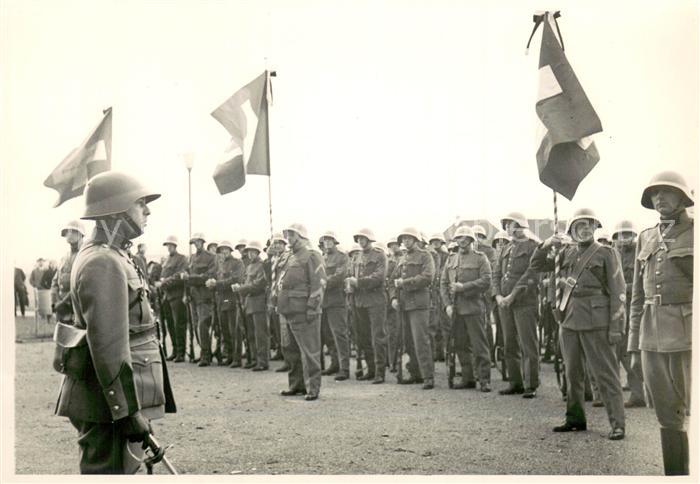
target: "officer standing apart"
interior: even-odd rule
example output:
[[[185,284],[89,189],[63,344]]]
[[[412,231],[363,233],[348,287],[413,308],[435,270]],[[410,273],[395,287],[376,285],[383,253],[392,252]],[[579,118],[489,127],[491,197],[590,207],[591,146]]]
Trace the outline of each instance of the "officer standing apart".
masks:
[[[244,253],[249,262],[245,270],[246,275],[244,285],[234,284],[230,288],[244,298],[245,312],[249,323],[247,327],[248,335],[248,340],[256,361],[253,371],[265,371],[269,369],[269,361],[270,345],[267,315],[266,294],[268,282],[260,256],[262,245],[259,241],[251,241],[245,248]]]
[[[81,246],[85,235],[85,230],[81,221],[77,220],[72,220],[61,231],[61,236],[65,238],[70,247],[70,252],[61,259],[59,267],[52,281],[52,299],[53,311],[56,315],[58,321],[71,323],[73,320],[73,315],[70,292],[70,276],[74,261]]]
[[[162,267],[160,281],[156,283],[156,287],[164,290],[173,322],[171,336],[174,357],[173,361],[177,363],[185,361],[187,321],[187,307],[183,301],[184,293],[184,282],[181,278],[181,274],[186,273],[188,266],[187,257],[177,252],[178,238],[173,235],[167,237],[163,244],[169,252]]]
[[[619,258],[612,247],[602,245],[594,240],[594,230],[602,225],[591,209],[579,209],[574,215],[567,226],[567,234],[576,242],[563,249],[561,256],[561,276],[565,280],[558,309],[562,315],[559,338],[566,369],[567,383],[567,406],[565,423],[552,429],[557,432],[587,430],[584,406],[584,382],[586,365],[590,369],[599,389],[612,429],[608,436],[609,440],[619,440],[625,437],[625,420],[622,387],[620,381],[616,347],[622,339],[625,317],[625,285]],[[552,247],[558,248],[562,246],[562,237],[555,235],[540,245],[533,255],[531,265],[533,272],[548,272],[554,270],[554,259]]]
[[[136,473],[144,453],[140,444],[151,431],[149,420],[163,417],[165,412],[175,411],[166,370],[156,333],[156,324],[147,298],[147,284],[127,252],[132,240],[142,234],[150,211],[147,204],[161,196],[149,191],[133,177],[109,170],[90,179],[85,190],[86,209],[83,218],[97,222],[91,239],[83,245],[76,257],[71,275],[71,295],[76,320],[73,326],[60,323],[56,335],[58,353],[63,351],[55,365],[65,375],[58,400],[56,414],[69,418],[79,433],[80,473],[117,474]]]
[[[641,206],[658,211],[660,223],[639,233],[635,262],[628,351],[632,352],[632,368],[640,358],[645,381],[661,428],[661,441],[665,475],[689,475],[689,456],[687,430],[690,407],[692,327],[694,223],[685,210],[694,204],[692,193],[682,176],[675,172],[667,171],[654,176],[642,194]]]
[[[455,345],[462,369],[462,383],[453,388],[474,388],[475,384],[472,369],[472,363],[469,359],[469,353],[473,356],[482,392],[491,392],[490,379],[491,366],[488,341],[486,334],[484,290],[490,287],[491,277],[491,267],[486,255],[473,249],[472,245],[475,240],[475,234],[469,226],[459,227],[452,238],[459,244],[459,252],[450,256],[447,260],[440,281],[441,294],[446,313],[454,325],[451,329],[460,348]],[[470,347],[470,353],[465,352],[466,347]]]
[[[410,381],[398,383],[411,383],[423,380],[423,389],[429,390],[434,388],[434,362],[429,330],[430,318],[430,286],[434,278],[435,266],[431,254],[417,245],[421,234],[414,228],[410,227],[402,231],[398,237],[399,242],[407,249],[407,253],[400,259],[391,279],[393,283],[390,287],[391,306],[398,311],[403,311],[403,322],[408,331],[404,331],[404,335],[410,333],[411,338],[404,339],[413,363],[409,367]],[[416,374],[415,369],[416,360],[420,374]],[[401,365],[401,354],[397,363]]]
[[[347,275],[348,267],[348,256],[337,248],[338,241],[333,231],[328,231],[320,238],[325,250],[324,261],[327,279],[327,283],[323,300],[323,310],[326,316],[334,341],[337,354],[338,366],[335,370],[339,373],[335,376],[335,381],[343,381],[349,379],[350,338],[347,317],[346,300],[344,289],[344,281]],[[332,374],[333,368],[329,368],[325,374]]]
[[[372,380],[373,385],[384,383],[387,358],[387,346],[385,330],[386,307],[387,303],[385,288],[386,266],[386,256],[383,250],[372,245],[376,240],[372,231],[364,227],[353,235],[354,240],[362,247],[357,262],[354,267],[355,272],[353,276],[348,278],[346,283],[354,292],[354,301],[356,310],[358,334],[358,343],[367,361],[368,373],[358,378],[358,380]]]
[[[320,330],[321,308],[326,277],[322,259],[320,254],[309,249],[308,233],[306,227],[300,224],[291,224],[283,232],[284,237],[288,242],[292,252],[279,277],[277,296],[277,306],[283,328],[282,339],[284,356],[290,368],[288,373],[289,387],[280,393],[284,396],[306,394],[305,399],[309,401],[318,399],[321,385],[320,352]]]
[[[492,288],[499,311],[499,315],[503,330],[506,366],[510,384],[508,388],[498,392],[503,395],[523,394],[523,398],[534,398],[539,384],[539,356],[537,330],[537,279],[528,270],[531,257],[538,243],[526,236],[525,230],[528,226],[527,220],[521,213],[513,212],[502,219],[501,223],[511,240],[501,251],[493,271]]]
[[[195,246],[196,252],[190,256],[188,271],[180,276],[185,280],[190,289],[191,304],[197,317],[197,328],[201,350],[198,366],[204,367],[211,365],[212,354],[211,345],[212,303],[213,298],[212,291],[205,284],[206,280],[214,278],[216,274],[215,255],[204,249],[205,239],[203,233],[195,233],[189,242]]]

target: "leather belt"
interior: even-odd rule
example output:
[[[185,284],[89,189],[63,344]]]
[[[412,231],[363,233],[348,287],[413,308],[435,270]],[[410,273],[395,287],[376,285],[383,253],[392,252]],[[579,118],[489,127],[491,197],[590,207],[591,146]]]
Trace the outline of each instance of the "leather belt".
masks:
[[[605,296],[605,293],[601,290],[589,290],[581,289],[583,290],[578,290],[572,293],[570,297],[577,298],[585,297],[600,296]]]
[[[682,295],[672,295],[664,297],[660,294],[656,294],[654,295],[645,297],[644,304],[649,305],[659,306],[681,304],[687,304],[692,303],[692,296],[690,300]]]
[[[155,325],[147,329],[133,333],[129,332],[129,343],[130,347],[139,346],[148,342],[157,340],[156,335],[156,327]]]

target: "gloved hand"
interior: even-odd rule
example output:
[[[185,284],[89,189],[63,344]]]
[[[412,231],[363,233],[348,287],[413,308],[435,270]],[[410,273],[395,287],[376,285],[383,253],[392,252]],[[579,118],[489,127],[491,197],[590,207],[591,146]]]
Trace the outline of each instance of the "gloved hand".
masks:
[[[148,434],[152,433],[152,429],[149,420],[143,416],[139,410],[130,416],[120,420],[121,424],[121,433],[131,442],[144,442]]]
[[[446,313],[450,319],[451,317],[452,319],[454,309],[453,305],[448,305],[446,308]]]
[[[391,302],[392,308],[395,310],[399,310],[399,304],[398,299],[394,298],[393,298]]]
[[[608,335],[608,340],[610,345],[616,345],[620,343],[622,339],[622,334],[619,332],[609,332]]]

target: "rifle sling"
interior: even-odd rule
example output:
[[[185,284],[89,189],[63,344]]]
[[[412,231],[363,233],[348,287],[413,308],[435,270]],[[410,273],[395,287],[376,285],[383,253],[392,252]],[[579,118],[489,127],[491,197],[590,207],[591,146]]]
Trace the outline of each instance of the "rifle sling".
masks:
[[[577,284],[579,278],[594,255],[602,246],[594,240],[589,247],[584,252],[571,272],[571,275],[566,279],[566,283],[563,290],[562,297],[559,307],[560,311],[564,312],[571,296]]]

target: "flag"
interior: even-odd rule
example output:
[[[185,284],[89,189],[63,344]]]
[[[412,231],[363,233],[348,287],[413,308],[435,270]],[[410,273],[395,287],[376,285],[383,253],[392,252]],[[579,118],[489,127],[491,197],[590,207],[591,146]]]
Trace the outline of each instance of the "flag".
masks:
[[[245,174],[270,175],[268,109],[268,78],[269,72],[265,72],[236,92],[210,114],[221,123],[231,136],[231,144],[226,153],[224,161],[217,166],[214,172],[213,177],[221,195],[237,190],[245,184]]]
[[[56,190],[59,194],[59,198],[53,207],[57,207],[67,200],[83,195],[84,188],[88,180],[97,174],[111,169],[112,114],[112,107],[103,111],[103,118],[82,144],[71,151],[65,158],[52,172],[44,182],[44,186]]]
[[[571,200],[581,182],[599,161],[599,155],[591,135],[602,131],[601,122],[572,69],[565,55],[561,44],[555,35],[552,26],[555,21],[551,13],[547,12],[543,21],[543,36],[541,46],[539,65],[539,93],[536,105],[536,112],[546,131],[536,155],[540,180],[547,186]]]

